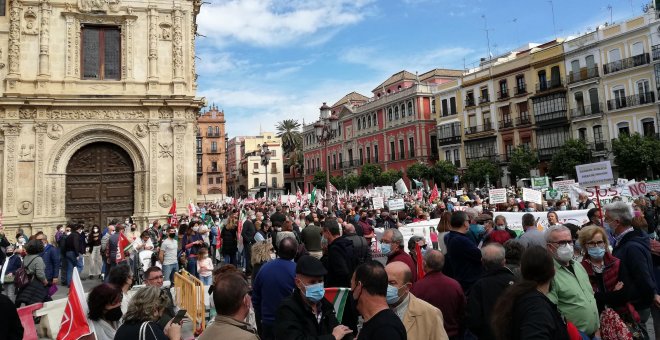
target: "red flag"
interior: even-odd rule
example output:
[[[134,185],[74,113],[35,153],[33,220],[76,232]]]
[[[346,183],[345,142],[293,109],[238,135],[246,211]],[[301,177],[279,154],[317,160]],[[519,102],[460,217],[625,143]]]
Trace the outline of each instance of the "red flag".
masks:
[[[119,235],[118,245],[117,246],[116,263],[124,262],[125,258],[125,254],[124,254],[127,249],[125,249],[131,245],[131,243],[125,235],[124,235],[122,231]]]
[[[176,200],[174,197],[173,202],[168,214],[169,215],[169,219],[168,224],[170,224],[172,226],[177,226],[178,224],[178,220],[176,212]]]
[[[88,323],[87,316],[87,304],[82,304],[85,300],[83,287],[77,270],[73,270],[72,282],[69,288],[68,300],[57,336],[56,340],[76,340],[93,332],[93,327]]]
[[[421,248],[418,242],[416,245],[416,252],[417,272],[417,280],[418,280],[422,279],[425,275],[423,268],[423,258],[421,252]]]
[[[193,215],[196,211],[197,210],[196,207],[190,199],[189,204],[187,207],[188,209],[188,216],[192,218]]]
[[[434,187],[431,193],[429,198],[429,202],[431,203],[436,199],[437,199],[439,195],[438,191],[437,184],[434,184]]]
[[[418,190],[417,195],[417,200],[421,201],[423,199],[423,195],[422,190]]]

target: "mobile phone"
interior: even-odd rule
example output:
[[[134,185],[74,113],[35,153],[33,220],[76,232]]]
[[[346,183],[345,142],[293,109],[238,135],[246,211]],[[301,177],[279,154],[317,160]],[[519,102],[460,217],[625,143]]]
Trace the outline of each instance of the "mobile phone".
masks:
[[[187,312],[185,309],[182,309],[178,311],[176,315],[172,320],[172,323],[181,323],[182,320],[185,316]]]

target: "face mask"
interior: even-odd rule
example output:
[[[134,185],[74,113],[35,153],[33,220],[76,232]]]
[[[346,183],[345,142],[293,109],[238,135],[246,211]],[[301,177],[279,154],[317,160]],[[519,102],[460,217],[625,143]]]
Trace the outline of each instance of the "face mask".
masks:
[[[71,234],[70,230],[69,232],[66,232],[66,234],[67,236]]]
[[[500,226],[496,226],[496,229],[499,230],[505,230],[506,226],[502,225]]]
[[[426,253],[427,253],[428,249],[429,248],[421,248],[421,253],[423,257]]]
[[[191,229],[195,232],[197,232],[199,229],[199,227],[196,226]]]
[[[307,286],[305,286],[305,294],[306,298],[310,300],[311,302],[316,303],[320,301],[324,296],[325,291],[324,290],[323,283],[316,283],[318,284],[314,284]]]
[[[131,227],[131,231],[135,231],[136,229],[136,227]]]
[[[610,225],[606,222],[604,222],[604,226],[603,226],[606,231],[610,234],[613,234],[613,231]]]
[[[97,233],[95,232],[98,232],[98,230],[99,229],[95,228],[94,227],[93,232]]]
[[[381,253],[385,255],[388,255],[391,251],[391,244],[387,244],[383,243],[382,245],[381,243]]]
[[[594,259],[599,260],[603,258],[605,254],[605,248],[603,247],[597,247],[593,248],[589,248],[588,251],[589,256]]]
[[[121,308],[121,306],[118,306],[105,312],[105,318],[106,320],[114,322],[115,321],[119,321],[123,315]]]
[[[571,260],[573,256],[574,252],[573,246],[571,244],[567,244],[567,245],[557,248],[557,259],[563,262],[567,262]]]
[[[170,237],[168,238],[175,238],[176,236],[176,234],[175,233],[171,233],[167,235]]]
[[[657,200],[656,199],[656,196],[650,196],[650,200],[653,201]]]
[[[470,225],[470,229],[472,232],[477,234],[477,235],[481,234],[485,232],[485,229],[484,225],[478,224],[474,224],[476,225]]]
[[[567,210],[567,207],[563,205],[561,207],[560,205],[560,210],[563,211]]]
[[[113,230],[109,232],[111,235],[115,234],[115,231]]]
[[[392,305],[396,303],[399,299],[398,292],[398,288],[391,285],[387,285],[387,291],[386,298],[388,305]]]

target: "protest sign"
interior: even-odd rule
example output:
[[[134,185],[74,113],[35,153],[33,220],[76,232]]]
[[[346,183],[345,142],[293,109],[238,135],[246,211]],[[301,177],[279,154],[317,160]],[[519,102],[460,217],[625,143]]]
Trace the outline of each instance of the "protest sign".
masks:
[[[395,184],[395,186],[397,190],[400,194],[404,194],[408,193],[408,189],[403,179],[399,179]]]
[[[556,190],[562,194],[570,194],[570,187],[576,184],[574,180],[565,180],[561,181],[556,181],[552,183],[552,187]]]
[[[654,191],[660,193],[660,180],[656,180],[654,181],[647,181],[646,184],[646,188],[647,192],[651,192]]]
[[[600,188],[598,192],[599,197],[601,206],[604,206],[612,202],[612,200],[615,196],[621,198],[623,202],[629,203],[633,202],[634,198],[630,196],[628,189],[620,186],[606,188]],[[570,187],[569,197],[571,201],[571,205],[576,208],[579,204],[578,197],[580,193],[585,193],[588,199],[592,200],[596,204],[597,197],[596,192],[596,188],[580,188],[577,184]]]
[[[588,210],[584,209],[585,210],[578,210],[556,211],[560,225],[561,224],[571,223],[580,226],[588,222],[587,214]],[[509,228],[513,230],[522,230],[522,216],[526,213],[522,212],[497,212],[497,215],[501,215],[505,217]],[[547,212],[531,212],[535,219],[539,219],[537,225],[540,229],[544,229],[548,227]]]
[[[611,184],[614,180],[611,167],[611,161],[604,161],[602,162],[592,163],[588,164],[584,164],[576,166],[576,169],[578,180],[583,187],[599,186],[600,185]]]
[[[462,190],[456,190],[456,195],[458,196],[462,196],[464,193],[464,191]]]
[[[404,204],[404,200],[401,198],[397,199],[388,200],[388,206],[390,211],[397,210],[404,210],[405,206]]]
[[[645,196],[647,192],[647,186],[645,182],[638,182],[640,183],[636,183],[628,184],[627,186],[630,193],[630,196],[633,197]]]
[[[555,200],[560,199],[562,195],[561,192],[558,191],[554,189],[550,189],[545,192],[545,196],[546,200]]]
[[[491,204],[495,204],[506,203],[507,199],[507,194],[506,189],[502,188],[500,189],[490,189],[489,192],[489,203]]]
[[[531,185],[533,189],[544,189],[549,187],[549,180],[547,176],[545,177],[532,177],[531,180]]]
[[[380,188],[382,188],[382,192],[384,197],[387,198],[394,196],[394,190],[392,186],[384,186]]]
[[[384,202],[383,197],[372,197],[373,208],[376,209],[383,209],[384,207]]]
[[[542,193],[539,191],[527,188],[523,188],[523,194],[522,196],[524,201],[531,202],[539,204],[542,204]]]

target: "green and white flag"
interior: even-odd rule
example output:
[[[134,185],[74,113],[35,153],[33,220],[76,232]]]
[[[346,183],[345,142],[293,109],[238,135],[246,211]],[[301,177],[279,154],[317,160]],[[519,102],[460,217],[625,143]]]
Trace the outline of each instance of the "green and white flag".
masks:
[[[333,304],[336,314],[337,319],[341,324],[343,316],[348,297],[350,293],[350,288],[326,288],[324,296],[329,302]]]
[[[315,203],[316,199],[316,188],[314,187],[311,193],[311,196],[310,201],[313,205]]]

